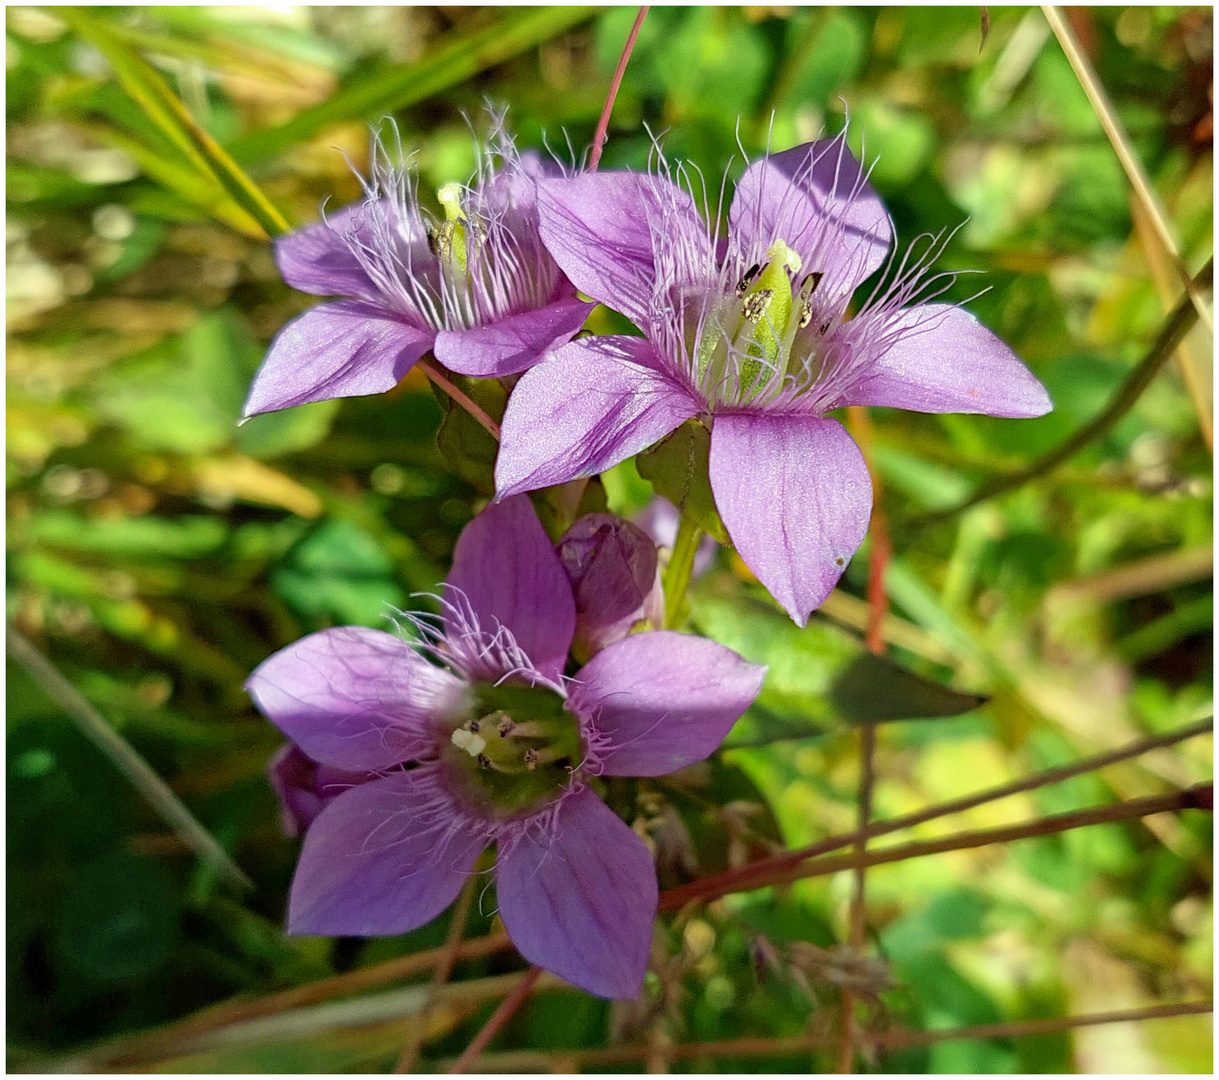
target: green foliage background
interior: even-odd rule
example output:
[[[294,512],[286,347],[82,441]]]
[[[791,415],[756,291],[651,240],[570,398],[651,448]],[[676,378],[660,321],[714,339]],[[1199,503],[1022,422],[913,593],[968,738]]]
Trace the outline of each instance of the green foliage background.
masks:
[[[138,104],[142,57],[294,226],[359,195],[347,162],[365,163],[367,122],[392,114],[421,170],[423,195],[469,174],[483,101],[506,105],[521,146],[587,146],[635,8],[117,8],[8,10],[8,616],[155,767],[257,883],[240,897],[207,872],[19,667],[8,665],[8,1004],[10,1065],[44,1067],[223,1000],[301,984],[442,942],[448,917],[407,937],[367,942],[287,939],[279,932],[296,846],[281,837],[262,767],[279,740],[240,689],[253,665],[306,632],[337,623],[373,624],[443,578],[456,536],[481,503],[478,460],[458,475],[436,450],[443,406],[417,376],[386,396],[307,406],[235,426],[248,382],[275,330],[311,302],[279,281],[256,207]],[[1129,185],[1072,70],[1036,9],[992,8],[983,45],[978,8],[656,8],[648,15],[615,110],[602,168],[646,168],[653,141],[700,166],[711,194],[751,156],[849,126],[904,240],[960,225],[939,265],[966,271],[954,291],[1011,344],[1050,388],[1056,411],[1035,422],[873,411],[874,450],[897,551],[888,573],[896,659],[934,681],[991,695],[990,704],[956,718],[881,728],[875,816],[885,818],[1180,725],[1212,708],[1211,457],[1175,360],[1112,431],[1047,478],[957,516],[916,528],[917,516],[953,507],[986,479],[1019,469],[1093,417],[1148,347],[1177,291],[1160,292],[1132,216]],[[1211,994],[1210,817],[1187,813],[881,867],[869,873],[869,946],[898,984],[882,996],[889,1022],[928,1028],[1099,1011]],[[853,827],[858,739],[826,694],[856,655],[867,558],[857,556],[834,603],[800,632],[725,551],[691,593],[691,625],[772,668],[764,691],[716,765],[658,794],[682,810],[702,869]],[[832,1015],[836,989],[822,977],[811,1002],[791,981],[756,973],[748,943],[843,940],[850,880],[843,875],[725,898],[661,935],[671,961],[650,985],[647,1016],[567,991],[542,993],[517,1014],[494,1047],[554,1050],[639,1040],[658,1025],[675,1041],[798,1034]],[[1195,272],[1212,252],[1211,15],[1207,8],[1081,8],[1077,28],[1174,222],[1186,264]],[[1190,1017],[1015,1040],[950,1041],[877,1059],[886,1071],[1211,1071],[1209,1018]],[[403,1046],[405,1027],[369,1019],[208,1049],[165,1049],[159,1067],[190,1071],[385,1071]],[[916,839],[1144,795],[1210,776],[1209,738],[920,828]],[[430,1015],[420,1068],[432,1069],[466,1045],[493,1005]],[[686,1060],[674,1069],[833,1069],[832,1054]],[[651,485],[628,466],[605,477],[610,507],[629,515],[648,503]],[[458,965],[458,981],[521,969],[510,953]],[[1210,336],[1196,328],[1182,353],[1209,389]],[[1129,566],[1134,584],[1107,592],[1098,574]],[[465,927],[471,938],[492,928],[490,899]]]

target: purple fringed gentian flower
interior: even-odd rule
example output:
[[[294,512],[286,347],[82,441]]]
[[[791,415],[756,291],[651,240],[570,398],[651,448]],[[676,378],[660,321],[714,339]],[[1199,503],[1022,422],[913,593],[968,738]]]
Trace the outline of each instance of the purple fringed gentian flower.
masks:
[[[885,209],[840,135],[769,156],[750,165],[737,186],[723,240],[707,228],[688,192],[666,177],[625,173],[585,174],[537,181],[541,234],[560,267],[582,292],[630,317],[645,336],[595,336],[568,343],[523,376],[507,404],[496,471],[498,498],[593,475],[649,447],[694,416],[710,427],[710,481],[720,515],[741,558],[801,626],[831,590],[865,535],[871,510],[871,487],[863,456],[843,427],[825,414],[845,405],[889,406],[929,412],[974,412],[1006,417],[1040,416],[1052,407],[1043,387],[1006,345],[961,307],[931,301],[946,288],[951,275],[927,276],[926,259],[911,267],[908,255],[849,320],[848,306],[857,287],[884,264],[893,233]]]
[[[373,135],[369,179],[361,179],[365,198],[316,223],[275,241],[275,255],[285,282],[313,295],[344,297],[312,308],[280,330],[253,382],[244,411],[245,416],[330,398],[375,394],[391,389],[429,349],[449,369],[469,376],[498,377],[521,372],[552,347],[571,340],[593,305],[581,301],[539,238],[534,181],[546,171],[536,153],[518,154],[508,136],[497,126],[493,150],[481,150],[477,175],[472,185],[447,184],[438,194],[446,218],[437,221],[419,206],[415,177],[397,154],[390,156],[379,135]]]
[[[486,845],[497,844],[496,883],[500,916],[523,957],[604,998],[636,996],[646,969],[658,894],[655,870],[646,845],[599,798],[588,781],[595,776],[661,776],[711,754],[760,689],[765,669],[708,640],[666,631],[632,634],[603,649],[570,680],[562,675],[577,620],[569,580],[527,497],[496,503],[473,520],[459,539],[444,595],[440,627],[412,618],[434,663],[397,635],[352,626],[315,633],[267,659],[246,684],[259,707],[308,758],[333,770],[376,775],[330,799],[308,828],[291,891],[288,920],[291,933],[365,936],[403,933],[430,921],[454,900]]]

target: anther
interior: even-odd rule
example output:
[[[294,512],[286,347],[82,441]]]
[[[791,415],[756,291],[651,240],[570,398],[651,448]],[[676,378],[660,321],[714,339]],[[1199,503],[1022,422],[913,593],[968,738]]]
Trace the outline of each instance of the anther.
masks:
[[[751,284],[761,271],[761,266],[756,263],[742,276],[736,287],[736,294],[738,298],[744,297]]]
[[[478,733],[480,729],[479,720],[473,719],[468,722],[467,729],[474,734]]]
[[[534,771],[539,760],[539,754],[535,749],[530,748],[525,751],[524,760],[526,767],[529,771]]]
[[[516,723],[509,717],[505,716],[499,723],[497,727],[497,732],[501,738],[506,738],[510,736],[516,727]]]
[[[480,753],[477,757],[477,762],[480,768],[485,769],[490,769],[492,766],[492,762],[489,756],[484,753]]]
[[[801,312],[798,324],[799,329],[803,329],[811,323],[813,312],[811,303],[809,299],[805,298],[802,302],[801,307]]]

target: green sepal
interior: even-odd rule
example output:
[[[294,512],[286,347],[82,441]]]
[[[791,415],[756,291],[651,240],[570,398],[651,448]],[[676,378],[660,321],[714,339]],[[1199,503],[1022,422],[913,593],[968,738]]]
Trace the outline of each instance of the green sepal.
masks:
[[[491,496],[495,493],[494,471],[498,442],[462,407],[441,390],[433,386],[433,391],[444,412],[444,418],[437,434],[437,446],[441,455],[460,477],[474,487],[481,495]],[[475,379],[452,373],[447,376],[497,422],[502,418],[508,393],[498,381],[490,379]]]
[[[574,481],[535,491],[530,496],[543,528],[552,541],[556,543],[575,521],[586,514],[608,512],[608,507],[605,489],[599,477],[593,477],[586,482]],[[583,482],[583,488],[578,487]]]
[[[732,544],[716,508],[709,477],[710,431],[699,421],[691,418],[658,443],[637,456],[636,465],[640,475],[651,482],[655,491],[666,498],[697,523],[703,530],[725,546]]]

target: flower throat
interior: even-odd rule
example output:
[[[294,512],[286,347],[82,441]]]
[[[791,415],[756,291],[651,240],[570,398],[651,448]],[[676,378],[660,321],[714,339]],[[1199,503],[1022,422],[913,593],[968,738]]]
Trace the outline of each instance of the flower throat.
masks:
[[[481,683],[475,685],[473,699],[462,724],[452,730],[443,757],[466,792],[483,810],[497,817],[508,817],[532,809],[558,795],[581,760],[581,743],[574,718],[565,710],[562,696],[543,687]]]

